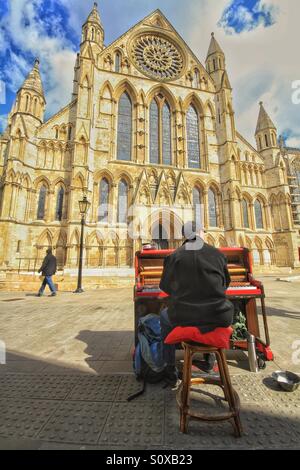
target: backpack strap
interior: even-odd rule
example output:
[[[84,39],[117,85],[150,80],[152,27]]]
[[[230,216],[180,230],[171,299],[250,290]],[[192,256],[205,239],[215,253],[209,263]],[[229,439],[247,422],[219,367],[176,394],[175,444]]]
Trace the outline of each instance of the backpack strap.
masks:
[[[129,402],[140,396],[145,392],[146,386],[146,382],[144,379],[142,383],[142,389],[137,392],[131,395],[127,398],[127,402]]]

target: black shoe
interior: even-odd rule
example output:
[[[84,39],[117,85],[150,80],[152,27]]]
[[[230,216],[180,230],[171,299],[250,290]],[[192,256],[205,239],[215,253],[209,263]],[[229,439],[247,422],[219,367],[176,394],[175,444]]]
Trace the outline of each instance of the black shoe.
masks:
[[[50,296],[51,297],[55,297],[57,294],[53,292]]]
[[[173,387],[174,386],[177,384],[178,377],[178,373],[177,372],[176,367],[172,367],[168,366],[165,369],[164,374],[164,378],[166,383],[171,386]]]
[[[214,365],[212,366],[211,364],[204,360],[194,360],[192,363],[192,365],[204,372],[208,374],[213,374],[217,373],[217,369],[216,371]]]
[[[39,293],[35,296],[38,297],[42,297],[44,295],[40,293]]]

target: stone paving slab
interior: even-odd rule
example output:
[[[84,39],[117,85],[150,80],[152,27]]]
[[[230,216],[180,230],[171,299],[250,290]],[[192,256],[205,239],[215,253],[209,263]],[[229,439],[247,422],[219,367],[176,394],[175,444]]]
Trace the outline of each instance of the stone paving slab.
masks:
[[[62,402],[59,407],[45,426],[38,436],[41,440],[52,441],[63,443],[72,443],[95,444],[97,443],[101,432],[105,423],[111,405],[107,403],[90,403],[74,401]]]
[[[10,397],[44,399],[61,400],[65,398],[69,393],[78,380],[78,376],[67,376],[69,377],[62,376],[22,374],[6,374],[0,377],[0,397]]]
[[[16,398],[12,399],[2,398],[0,400],[0,407],[1,411],[0,416],[0,436],[11,438],[36,438],[39,431],[46,423],[59,405],[59,402],[55,401],[37,400],[24,400]]]
[[[164,425],[164,405],[162,402],[146,401],[141,402],[119,403],[113,404],[109,414],[107,422],[100,439],[99,444],[112,445],[126,445],[133,449],[137,446],[154,446],[163,444],[164,435],[163,431]]]
[[[80,377],[78,380],[78,382],[68,396],[68,399],[72,400],[91,401],[105,401],[109,402],[114,401],[121,380],[121,376],[107,375],[109,376],[102,375],[104,376]]]
[[[128,397],[138,392],[142,389],[142,383],[137,381],[134,375],[131,374],[123,377],[116,397],[116,401],[125,401],[126,403]],[[146,388],[144,393],[135,399],[135,402],[146,401],[154,401],[160,404],[164,404],[164,398],[165,390],[162,384],[146,384]]]

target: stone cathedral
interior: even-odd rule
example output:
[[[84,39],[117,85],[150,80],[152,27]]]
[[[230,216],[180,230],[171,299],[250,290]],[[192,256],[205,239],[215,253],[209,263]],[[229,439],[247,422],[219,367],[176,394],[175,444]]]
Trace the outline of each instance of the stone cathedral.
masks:
[[[46,101],[37,60],[18,92],[8,119],[7,129],[0,137],[0,271],[34,270],[44,256],[46,248],[52,247],[61,269],[72,272],[78,265],[81,222],[78,202],[85,194],[90,203],[86,219],[84,243],[84,265],[86,269],[132,267],[135,252],[146,241],[155,240],[159,247],[177,247],[181,242],[178,230],[185,218],[198,217],[204,225],[207,242],[216,246],[244,246],[250,249],[256,266],[264,269],[299,266],[300,222],[300,149],[287,148],[277,134],[277,129],[261,102],[255,134],[256,149],[238,132],[232,100],[232,91],[224,53],[213,33],[204,66],[160,11],[156,10],[108,46],[104,46],[104,29],[96,3],[82,28],[82,39],[74,70],[73,94],[70,103],[45,122]],[[130,211],[134,205],[134,218]]]

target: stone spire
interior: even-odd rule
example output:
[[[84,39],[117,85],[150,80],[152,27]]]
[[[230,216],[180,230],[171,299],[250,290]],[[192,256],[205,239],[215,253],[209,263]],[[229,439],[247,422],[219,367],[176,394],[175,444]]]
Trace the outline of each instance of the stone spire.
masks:
[[[99,12],[97,3],[94,3],[93,8],[82,28],[82,43],[86,41],[90,41],[91,42],[96,43],[103,48],[104,38],[104,28],[102,24]]]
[[[206,60],[208,60],[210,56],[215,54],[217,55],[219,54],[224,56],[225,58],[225,55],[219,44],[215,38],[213,31],[211,34],[211,40],[210,45],[208,51]]]
[[[33,92],[35,92],[42,96],[44,99],[44,94],[41,77],[40,75],[39,64],[40,64],[39,59],[36,59],[33,68],[29,73],[22,86],[19,91],[24,90],[29,90]]]
[[[87,19],[87,22],[91,22],[99,24],[102,28],[103,28],[100,16],[98,9],[98,4],[95,2],[92,10]]]
[[[262,131],[270,129],[272,129],[276,130],[276,127],[269,116],[265,109],[263,105],[263,104],[262,100],[259,104],[260,105],[260,109],[258,119],[255,135]]]
[[[19,118],[20,114],[26,114],[26,127],[28,135],[33,135],[37,127],[41,125],[43,121],[46,103],[39,67],[39,59],[35,59],[34,66],[27,76],[17,93],[16,100],[12,107],[11,111],[9,114],[8,122],[12,129]]]
[[[278,149],[277,133],[277,129],[270,117],[263,106],[263,102],[259,102],[260,107],[257,125],[255,133],[255,136],[257,144],[257,148],[259,151],[263,151],[271,149]]]
[[[209,74],[213,80],[217,88],[218,89],[224,85],[224,72],[226,72],[225,55],[223,51],[214,36],[214,33],[211,33],[211,40],[206,60],[206,69]],[[226,73],[226,86],[230,87],[229,79]]]

